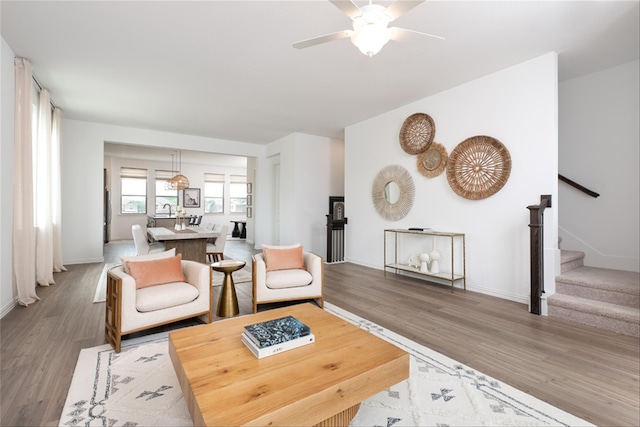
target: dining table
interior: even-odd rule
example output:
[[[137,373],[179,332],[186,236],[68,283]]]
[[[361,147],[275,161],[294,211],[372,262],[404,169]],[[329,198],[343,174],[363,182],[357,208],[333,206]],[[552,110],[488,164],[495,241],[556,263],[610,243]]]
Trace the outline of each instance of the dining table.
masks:
[[[164,243],[167,250],[175,247],[177,253],[181,254],[183,260],[191,260],[207,264],[206,255],[206,245],[209,239],[215,239],[220,236],[220,231],[215,231],[208,228],[196,226],[192,226],[180,230],[161,227],[151,227],[147,228],[147,235],[151,241]]]

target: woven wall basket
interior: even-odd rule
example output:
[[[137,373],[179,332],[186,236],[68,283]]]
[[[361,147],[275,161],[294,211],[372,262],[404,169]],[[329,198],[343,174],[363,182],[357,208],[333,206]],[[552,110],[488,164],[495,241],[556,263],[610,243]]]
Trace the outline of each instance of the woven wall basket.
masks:
[[[410,154],[418,154],[427,150],[432,143],[435,135],[435,125],[433,120],[429,115],[422,113],[415,113],[407,118],[402,125],[399,135],[400,144],[404,151]]]
[[[419,172],[423,175],[429,178],[433,178],[441,174],[445,169],[448,159],[448,155],[445,147],[439,143],[433,142],[427,150],[417,155],[417,167]]]
[[[509,152],[501,142],[494,138],[487,136],[474,136],[463,141],[451,152],[447,165],[447,179],[451,188],[460,196],[472,200],[478,200],[486,198],[498,192],[506,183],[509,177],[511,169],[511,158]]]
[[[399,165],[390,165],[379,171],[374,180],[372,187],[372,201],[377,212],[384,218],[390,221],[396,221],[405,217],[411,209],[413,204],[415,193],[415,189],[413,179],[407,170],[403,167]],[[386,192],[387,186],[390,182],[395,182],[399,188],[399,195],[398,200],[394,203],[389,202]]]

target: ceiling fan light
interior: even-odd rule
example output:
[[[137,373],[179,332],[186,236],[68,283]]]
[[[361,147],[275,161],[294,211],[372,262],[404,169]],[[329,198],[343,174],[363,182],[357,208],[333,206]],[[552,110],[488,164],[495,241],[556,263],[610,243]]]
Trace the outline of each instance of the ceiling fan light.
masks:
[[[370,57],[378,53],[389,40],[391,36],[392,30],[384,26],[370,24],[356,28],[351,37],[351,41],[362,53]]]

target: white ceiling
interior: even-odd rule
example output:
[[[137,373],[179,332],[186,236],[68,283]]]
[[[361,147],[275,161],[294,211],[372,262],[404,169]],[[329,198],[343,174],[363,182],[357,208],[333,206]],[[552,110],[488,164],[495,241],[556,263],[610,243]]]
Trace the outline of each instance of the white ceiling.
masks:
[[[365,57],[347,38],[302,50],[293,49],[292,42],[351,28],[351,20],[327,0],[271,1],[1,1],[1,34],[17,56],[28,58],[39,81],[50,90],[54,103],[62,108],[64,118],[264,144],[295,132],[342,138],[346,126],[551,51],[558,51],[560,81],[637,59],[639,55],[639,1],[426,1],[396,20],[392,25],[443,36],[445,41],[419,36],[403,42],[390,41],[376,57]],[[390,1],[376,2],[388,7]],[[355,0],[360,7],[368,2]]]

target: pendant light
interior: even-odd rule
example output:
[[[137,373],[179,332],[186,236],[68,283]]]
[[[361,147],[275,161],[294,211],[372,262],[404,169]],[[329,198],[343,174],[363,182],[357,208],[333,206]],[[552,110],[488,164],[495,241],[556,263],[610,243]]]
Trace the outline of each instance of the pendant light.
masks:
[[[165,183],[165,189],[168,190],[176,190],[177,188],[173,181],[173,177],[171,178],[166,180]],[[171,154],[171,159],[172,157],[171,164],[171,174],[175,174],[174,163],[174,154]]]
[[[179,159],[179,165],[178,174],[174,176],[171,180],[171,188],[174,188],[178,190],[183,190],[189,187],[189,181],[187,177],[181,174],[181,151],[178,151]]]

